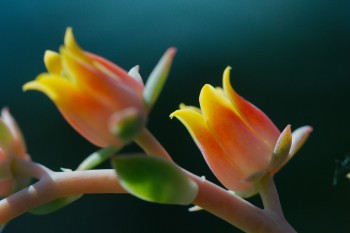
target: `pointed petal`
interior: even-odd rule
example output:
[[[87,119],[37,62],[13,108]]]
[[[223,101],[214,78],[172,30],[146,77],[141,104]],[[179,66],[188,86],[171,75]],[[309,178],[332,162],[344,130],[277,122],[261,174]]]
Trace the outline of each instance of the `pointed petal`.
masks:
[[[262,111],[252,104],[237,94],[230,84],[230,73],[231,67],[227,67],[224,72],[223,79],[223,87],[226,94],[234,106],[240,114],[249,124],[259,136],[263,140],[273,148],[280,134],[279,130],[277,128],[274,124]]]
[[[109,106],[113,106],[114,109],[122,109],[126,107],[131,105],[143,110],[142,101],[140,101],[140,97],[136,95],[134,91],[122,82],[106,74],[95,68],[87,63],[80,62],[75,56],[62,48],[61,52],[63,60],[63,64],[66,68],[69,73],[77,83],[80,88],[87,92],[92,96],[97,99],[99,99]]]
[[[141,84],[142,84],[142,86],[144,85],[143,82],[142,78],[139,72],[140,68],[139,65],[137,65],[135,66],[129,70],[128,74],[137,81]]]
[[[133,91],[138,93],[141,97],[143,90],[143,86],[138,82],[130,77],[127,72],[118,66],[107,60],[97,55],[87,52],[83,51],[79,46],[75,39],[71,28],[67,28],[64,41],[66,50],[81,63],[85,63],[90,66],[97,66],[98,69],[101,65],[106,69],[101,71],[103,72],[106,70],[114,74],[115,78],[120,81],[120,80],[129,87],[132,87]]]
[[[305,142],[309,136],[312,131],[313,131],[312,127],[308,126],[303,126],[293,131],[292,136],[293,139],[291,148],[289,153],[291,158],[301,147]]]
[[[138,80],[133,79],[126,71],[117,65],[100,56],[97,55],[89,52],[85,52],[85,53],[88,57],[94,61],[94,65],[96,63],[101,65],[111,72],[120,79],[124,83],[128,86],[132,87],[132,89],[140,95],[142,95],[144,88],[143,81],[141,82]]]
[[[64,117],[74,128],[91,142],[96,145],[102,147],[113,145],[119,146],[120,142],[111,134],[109,134],[108,121],[110,115],[112,114],[109,108],[83,92],[66,79],[63,79],[58,76],[46,74],[42,74],[35,80],[24,85],[24,90],[37,90],[46,94],[57,106]],[[101,122],[100,124],[96,124],[96,122]]]
[[[50,73],[60,75],[62,72],[63,68],[61,58],[61,56],[57,53],[53,51],[47,50],[44,55],[44,62],[46,67],[49,72]]]
[[[238,191],[243,191],[252,187],[250,183],[240,182],[245,178],[245,174],[237,164],[235,159],[232,155],[228,155],[221,147],[217,140],[211,133],[207,126],[203,117],[198,111],[191,109],[191,107],[183,107],[183,108],[172,113],[169,117],[175,117],[181,121],[187,129],[196,143],[198,147],[201,151],[207,163],[212,171],[215,175],[225,187],[231,190]]]
[[[247,176],[255,172],[266,168],[269,163],[273,150],[256,135],[250,128],[233,109],[231,104],[227,98],[226,98],[218,91],[210,85],[205,85],[202,89],[200,96],[200,101],[201,109],[211,131],[229,155],[235,157],[238,165],[243,169],[244,169]]]

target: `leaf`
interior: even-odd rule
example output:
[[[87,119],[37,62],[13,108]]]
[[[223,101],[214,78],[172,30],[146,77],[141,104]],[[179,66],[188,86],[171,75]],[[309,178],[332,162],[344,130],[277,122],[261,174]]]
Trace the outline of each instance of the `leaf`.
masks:
[[[79,196],[74,196],[56,199],[50,202],[38,207],[31,210],[30,213],[32,214],[39,215],[43,215],[51,213],[56,211],[70,204],[83,196],[81,195],[77,195]]]
[[[131,156],[118,156],[112,160],[112,164],[117,173],[121,186],[131,194],[139,198],[147,201],[165,204],[173,204],[186,205],[191,203],[197,195],[198,187],[196,183],[184,174],[182,170],[174,164],[158,157],[152,157],[141,155],[135,155]]]
[[[174,56],[175,56],[176,50],[175,48],[169,48],[162,57],[153,70],[147,80],[144,91],[144,100],[147,107],[149,111],[153,106],[158,98],[168,76]]]

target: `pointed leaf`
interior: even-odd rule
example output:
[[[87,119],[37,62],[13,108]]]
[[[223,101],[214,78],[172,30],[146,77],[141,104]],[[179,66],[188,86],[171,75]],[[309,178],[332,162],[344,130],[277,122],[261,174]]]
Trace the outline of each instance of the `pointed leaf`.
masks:
[[[182,170],[172,163],[160,158],[141,155],[136,155],[132,156],[119,156],[113,159],[112,163],[117,173],[121,186],[131,194],[139,198],[147,201],[165,204],[175,204],[186,205],[191,203],[197,195],[198,189],[197,184],[185,175]]]
[[[120,150],[120,148],[112,147],[106,147],[95,152],[90,155],[81,163],[77,169],[78,170],[88,170],[94,168],[114,155]]]
[[[144,100],[149,111],[152,108],[156,101],[163,87],[168,76],[168,74],[170,70],[173,58],[176,52],[176,48],[169,48],[160,60],[155,67],[147,80],[144,91]]]
[[[291,147],[292,142],[292,138],[291,127],[289,124],[283,131],[280,135],[276,143],[273,154],[272,155],[270,163],[267,169],[268,172],[272,171],[278,167],[280,167],[284,162],[287,158]]]
[[[56,199],[50,202],[31,210],[30,213],[32,214],[39,215],[43,215],[51,213],[56,211],[66,206],[79,199],[83,195],[77,195],[79,196],[75,196],[69,197]]]

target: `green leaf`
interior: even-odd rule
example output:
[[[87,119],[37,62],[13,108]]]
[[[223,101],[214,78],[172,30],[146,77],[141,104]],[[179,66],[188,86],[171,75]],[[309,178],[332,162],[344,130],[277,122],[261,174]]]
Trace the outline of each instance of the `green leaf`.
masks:
[[[63,198],[56,199],[50,202],[38,207],[31,210],[30,213],[32,214],[39,215],[43,215],[51,213],[56,211],[66,206],[83,196],[81,195],[77,195],[79,196],[74,196]]]
[[[95,152],[90,155],[81,163],[77,169],[78,170],[88,170],[94,168],[108,159],[117,153],[120,149],[121,148],[111,147],[106,147]]]
[[[126,190],[131,194],[139,198],[147,201],[165,204],[175,204],[186,205],[191,203],[197,195],[198,187],[196,183],[184,174],[182,170],[174,164],[158,157],[151,157],[143,155],[134,155],[132,156],[118,156],[112,160],[112,164],[116,171],[121,185]]]
[[[144,100],[147,107],[148,111],[152,108],[158,98],[167,78],[170,70],[173,58],[176,52],[176,48],[169,48],[162,57],[153,70],[147,80],[144,91]]]

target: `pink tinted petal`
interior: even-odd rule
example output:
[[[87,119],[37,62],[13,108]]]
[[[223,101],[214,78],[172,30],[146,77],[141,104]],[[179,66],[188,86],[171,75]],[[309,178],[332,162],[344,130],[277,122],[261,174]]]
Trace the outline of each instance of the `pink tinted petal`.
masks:
[[[77,82],[77,86],[87,92],[92,96],[97,99],[99,99],[107,105],[112,107],[114,109],[121,109],[131,105],[139,109],[143,109],[142,102],[133,90],[124,83],[113,78],[103,73],[99,70],[88,64],[74,58],[74,56],[68,52],[62,51],[62,56],[67,70],[74,78]]]
[[[242,192],[251,188],[252,184],[241,181],[245,178],[245,174],[237,164],[236,158],[226,153],[222,148],[219,143],[216,139],[211,133],[207,126],[203,117],[197,110],[190,107],[183,107],[182,109],[178,110],[171,114],[171,117],[175,117],[179,119],[185,126],[190,133],[195,142],[202,153],[208,165],[212,171],[215,175],[225,187],[236,192]]]
[[[130,76],[127,71],[126,71],[120,67],[108,60],[98,55],[92,53],[86,52],[85,52],[88,57],[95,61],[99,63],[115,74],[118,77],[128,86],[132,87],[133,90],[138,93],[142,95],[144,87],[142,83],[130,77]]]
[[[227,153],[234,158],[236,162],[242,170],[244,170],[247,176],[248,176],[255,172],[263,169],[267,167],[273,151],[273,148],[271,148],[260,139],[233,110],[229,101],[210,85],[205,85],[202,89],[200,96],[200,101],[201,109],[210,129]]]
[[[225,69],[223,77],[223,87],[226,94],[229,98],[234,107],[238,110],[241,115],[249,124],[256,132],[262,140],[263,140],[273,149],[278,138],[280,134],[279,130],[277,128],[273,122],[259,109],[255,106],[237,94],[232,87],[230,83],[230,72],[231,68],[229,67]]]

